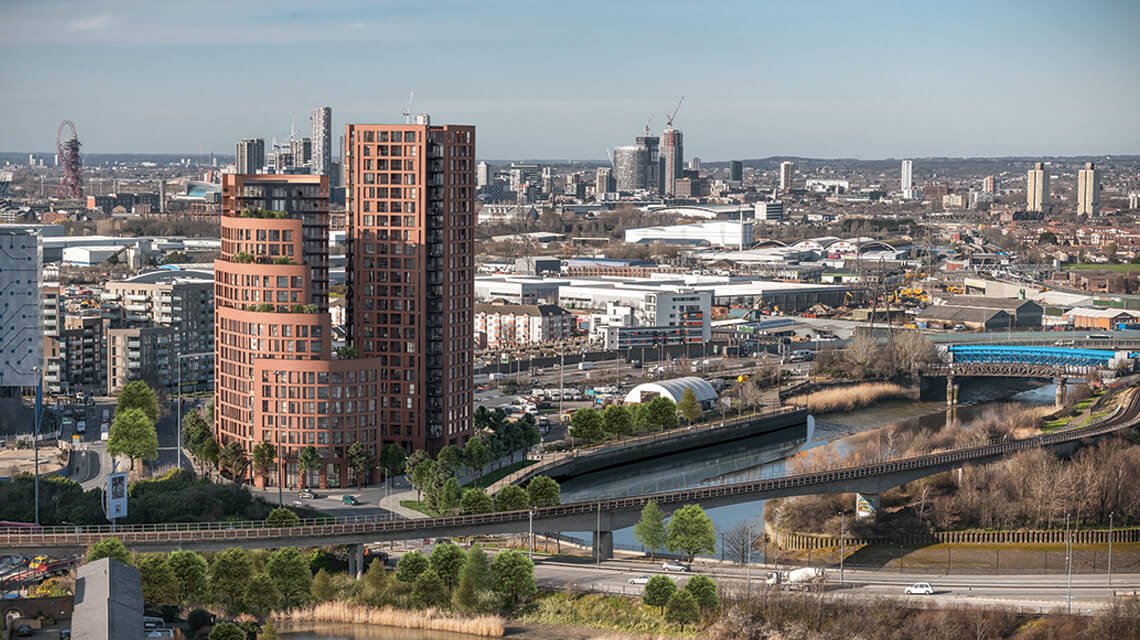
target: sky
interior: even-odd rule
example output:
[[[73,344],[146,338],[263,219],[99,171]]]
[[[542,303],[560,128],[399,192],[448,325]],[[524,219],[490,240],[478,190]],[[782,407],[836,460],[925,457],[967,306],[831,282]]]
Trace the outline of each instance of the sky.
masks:
[[[310,110],[326,104],[334,109],[334,143],[347,122],[402,122],[402,110],[414,90],[413,111],[430,113],[434,122],[477,125],[477,156],[492,159],[604,159],[607,149],[632,142],[651,116],[655,135],[684,95],[674,126],[684,133],[685,156],[711,161],[772,156],[879,158],[961,156],[1140,154],[1140,3],[1136,0],[937,1],[889,0],[678,1],[579,0],[572,2],[471,0],[294,2],[290,1],[0,0],[0,151],[53,151],[59,121],[74,120],[86,153],[233,153],[235,140],[247,137],[287,139],[291,123],[308,132]]]

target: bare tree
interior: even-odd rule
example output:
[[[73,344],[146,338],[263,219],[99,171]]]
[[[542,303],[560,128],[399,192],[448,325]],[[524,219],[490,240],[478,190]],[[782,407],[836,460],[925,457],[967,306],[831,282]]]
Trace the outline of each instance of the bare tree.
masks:
[[[723,543],[725,551],[727,557],[738,563],[743,564],[747,561],[749,550],[757,535],[757,528],[742,520],[723,533]]]

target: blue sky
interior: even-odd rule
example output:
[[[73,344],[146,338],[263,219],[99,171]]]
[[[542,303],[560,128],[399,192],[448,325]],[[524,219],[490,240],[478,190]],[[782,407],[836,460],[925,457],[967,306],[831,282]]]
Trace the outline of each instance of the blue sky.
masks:
[[[595,1],[272,2],[196,0],[192,2],[0,0],[1,151],[49,151],[60,120],[75,120],[86,152],[230,153],[240,137],[287,138],[292,117],[306,131],[313,106],[332,105],[336,133],[347,122],[398,122],[410,90],[415,90],[414,111],[431,113],[434,121],[477,124],[478,156],[493,158],[602,159],[606,148],[629,143],[651,114],[656,133],[682,94],[686,97],[675,123],[685,134],[685,154],[711,160],[787,155],[859,158],[1140,153],[1140,2],[1133,0],[957,2],[876,0],[755,2]]]

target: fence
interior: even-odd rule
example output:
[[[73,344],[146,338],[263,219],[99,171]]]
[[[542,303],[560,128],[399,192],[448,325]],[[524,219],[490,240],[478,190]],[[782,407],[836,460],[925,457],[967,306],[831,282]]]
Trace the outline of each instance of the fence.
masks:
[[[1108,544],[1110,532],[1106,529],[1082,529],[1069,532],[1062,530],[1007,530],[987,531],[977,530],[933,532],[929,534],[864,538],[846,537],[842,543],[850,548],[866,545],[902,545],[907,546],[931,544],[977,544],[982,545],[1005,544],[1065,544],[1071,536],[1072,544]],[[791,551],[831,548],[842,546],[839,536],[789,532],[778,532],[777,543],[781,549]],[[1140,542],[1140,527],[1112,529],[1111,536],[1113,543]]]

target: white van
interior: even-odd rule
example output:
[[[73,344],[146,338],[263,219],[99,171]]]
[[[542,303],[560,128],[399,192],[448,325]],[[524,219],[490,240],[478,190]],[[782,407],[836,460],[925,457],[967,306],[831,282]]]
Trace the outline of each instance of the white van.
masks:
[[[593,362],[586,361],[578,364],[578,370],[592,370],[596,368]]]

